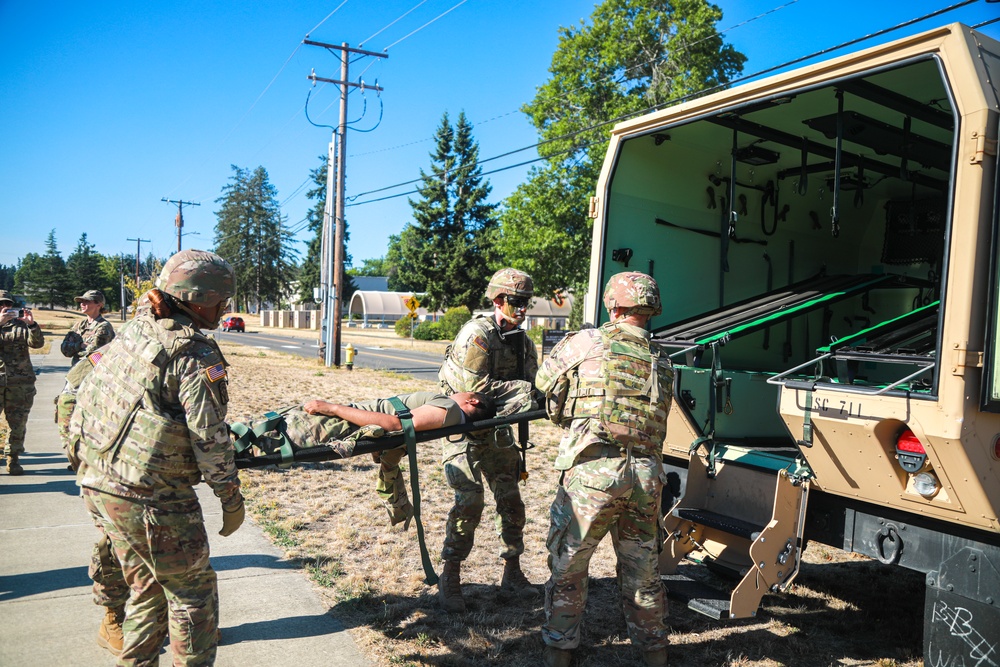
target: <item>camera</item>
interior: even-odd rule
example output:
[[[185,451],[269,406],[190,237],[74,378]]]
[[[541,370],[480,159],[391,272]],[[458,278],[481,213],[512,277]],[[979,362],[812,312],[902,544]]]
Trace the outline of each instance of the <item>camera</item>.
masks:
[[[25,310],[23,309],[18,309],[18,316],[19,318],[24,317],[25,313]]]

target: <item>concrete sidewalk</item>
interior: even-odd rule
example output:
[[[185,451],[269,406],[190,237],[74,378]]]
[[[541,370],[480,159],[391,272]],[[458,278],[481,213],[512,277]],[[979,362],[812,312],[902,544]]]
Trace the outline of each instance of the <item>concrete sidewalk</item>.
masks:
[[[62,388],[69,364],[54,345],[51,355],[32,357],[38,374],[37,394],[27,428],[26,453],[20,458],[26,474],[17,478],[0,471],[0,617],[5,628],[0,643],[0,666],[37,667],[114,666],[115,658],[95,642],[104,609],[93,604],[88,568],[92,547],[99,535],[84,508],[73,473],[68,470],[54,420],[53,399]],[[303,572],[287,562],[249,517],[239,531],[226,539],[217,535],[222,523],[219,502],[203,483],[199,489],[211,545],[212,563],[219,576],[222,639],[216,663],[219,667],[274,666],[369,666],[345,628],[331,616]],[[171,665],[169,650],[164,649],[159,664]]]

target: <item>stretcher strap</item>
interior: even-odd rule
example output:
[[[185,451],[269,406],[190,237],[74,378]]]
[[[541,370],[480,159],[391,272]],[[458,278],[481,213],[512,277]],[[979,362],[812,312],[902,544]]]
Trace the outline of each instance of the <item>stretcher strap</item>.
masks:
[[[428,586],[437,584],[439,579],[432,566],[426,544],[420,513],[419,477],[417,467],[416,442],[416,433],[409,408],[398,397],[394,396],[388,399],[401,423],[408,455],[413,513],[417,532],[421,561],[425,575],[425,582]]]

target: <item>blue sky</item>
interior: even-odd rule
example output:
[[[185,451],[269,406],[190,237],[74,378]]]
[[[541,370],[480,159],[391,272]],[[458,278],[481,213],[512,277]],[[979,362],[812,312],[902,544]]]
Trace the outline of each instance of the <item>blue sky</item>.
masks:
[[[163,257],[176,250],[175,209],[160,198],[201,202],[199,207],[185,207],[184,247],[211,248],[218,196],[232,173],[230,165],[267,168],[290,227],[297,229],[311,205],[303,186],[329,144],[330,130],[311,126],[303,112],[312,68],[320,77],[339,78],[339,59],[324,49],[300,45],[302,38],[388,52],[388,59],[362,58],[351,64],[351,78],[381,85],[383,95],[352,93],[348,116],[361,131],[348,132],[347,197],[418,178],[420,168],[428,168],[433,135],[445,110],[454,118],[463,110],[472,123],[483,159],[534,144],[536,134],[519,109],[545,80],[560,26],[577,25],[593,11],[593,0],[343,0],[300,2],[177,0],[170,2],[37,2],[0,0],[0,264],[13,265],[28,252],[44,253],[47,234],[53,228],[63,257],[71,253],[83,231],[101,253],[136,252],[135,238],[148,239],[141,251]],[[955,4],[941,1],[720,0],[726,40],[748,56],[745,73],[755,72]],[[387,239],[412,219],[406,196],[346,209],[351,235],[348,251],[356,261],[384,255]],[[974,24],[1000,15],[1000,4],[981,1],[883,37],[880,42],[955,21]],[[308,112],[314,123],[337,124],[337,89],[328,85],[315,87]],[[525,178],[528,166],[489,175],[498,202]],[[483,166],[490,170],[536,157],[531,149]],[[1000,23],[983,31],[1000,40]],[[378,196],[411,190],[410,185]]]

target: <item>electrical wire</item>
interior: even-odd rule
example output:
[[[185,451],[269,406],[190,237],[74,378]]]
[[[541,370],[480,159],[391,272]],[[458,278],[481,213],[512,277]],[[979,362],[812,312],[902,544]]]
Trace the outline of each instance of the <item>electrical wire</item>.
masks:
[[[383,49],[386,53],[391,48],[397,45],[408,38],[427,27],[452,11],[467,2],[469,0],[462,0],[455,5],[442,13],[433,19],[429,21]]]
[[[339,5],[332,11],[318,24],[311,30],[306,34],[305,38],[308,38],[310,34],[314,32],[320,27],[340,9],[346,4],[347,4],[348,0],[343,0],[340,5]]]
[[[400,16],[376,32],[358,45],[360,47],[365,43],[369,42],[384,31],[396,23],[427,2],[427,0],[421,0],[417,4]]]

